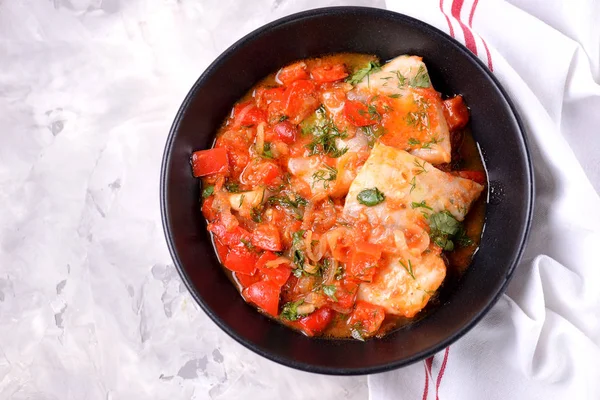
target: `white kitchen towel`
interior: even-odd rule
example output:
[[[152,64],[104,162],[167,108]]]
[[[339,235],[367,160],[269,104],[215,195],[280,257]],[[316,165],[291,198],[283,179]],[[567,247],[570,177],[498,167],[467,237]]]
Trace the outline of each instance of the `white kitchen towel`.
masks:
[[[600,399],[600,264],[597,253],[600,248],[600,200],[596,192],[600,185],[600,0],[439,0],[401,1],[387,0],[387,8],[418,18],[450,34],[480,57],[501,82],[515,103],[524,121],[534,163],[536,194],[534,219],[527,249],[507,292],[480,324],[453,345],[424,362],[402,369],[369,377],[370,400],[407,399]]]

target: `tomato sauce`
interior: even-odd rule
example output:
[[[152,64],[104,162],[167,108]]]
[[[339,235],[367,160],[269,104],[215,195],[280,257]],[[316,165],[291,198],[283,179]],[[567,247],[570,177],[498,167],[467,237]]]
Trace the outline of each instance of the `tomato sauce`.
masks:
[[[433,242],[427,250],[442,255],[446,265],[446,277],[439,290],[429,295],[426,307],[411,318],[387,313],[384,307],[357,298],[361,284],[374,281],[387,257],[388,244],[369,243],[369,237],[378,227],[350,217],[343,212],[348,187],[368,157],[373,144],[388,136],[394,97],[372,96],[366,99],[354,95],[356,82],[369,76],[369,68],[377,71],[377,58],[371,55],[342,53],[293,63],[268,76],[256,85],[236,104],[218,132],[213,149],[196,151],[191,158],[194,175],[202,178],[202,210],[213,238],[216,252],[226,272],[246,300],[264,314],[309,336],[363,339],[380,336],[425,316],[442,301],[468,267],[479,242],[484,223],[485,201],[484,195],[473,203],[462,224],[469,241],[451,251],[443,251]],[[461,97],[452,97],[445,104],[444,117],[450,130],[452,162],[436,165],[438,169],[485,185],[486,177],[480,154],[468,127],[468,111]],[[393,146],[410,146],[401,138]],[[440,96],[430,88],[428,96]]]

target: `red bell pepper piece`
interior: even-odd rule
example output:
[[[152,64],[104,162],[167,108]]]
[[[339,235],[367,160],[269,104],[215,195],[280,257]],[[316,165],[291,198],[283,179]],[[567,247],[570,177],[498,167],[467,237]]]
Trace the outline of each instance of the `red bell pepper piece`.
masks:
[[[295,81],[308,79],[309,77],[306,64],[303,62],[298,62],[280,69],[276,76],[276,80],[280,81],[284,85],[289,85]]]
[[[251,241],[254,246],[259,247],[266,250],[275,251],[281,251],[283,248],[281,242],[279,231],[275,226],[268,224],[259,224],[253,231]]]
[[[335,314],[334,311],[327,307],[322,307],[309,315],[298,320],[298,323],[302,330],[309,336],[313,336],[325,330],[332,320]]]
[[[193,176],[198,177],[219,173],[226,174],[229,168],[227,150],[224,148],[212,148],[212,149],[196,151],[192,155],[191,159],[193,171]]]
[[[243,295],[246,300],[253,303],[269,314],[276,317],[278,314],[280,287],[269,281],[263,281],[252,284],[243,290]]]
[[[480,171],[458,171],[453,173],[459,176],[459,177],[472,180],[482,185],[484,185],[486,181],[486,176],[484,172]]]
[[[345,78],[349,75],[344,64],[326,65],[315,67],[311,70],[311,75],[312,79],[320,83],[337,81]]]
[[[256,267],[257,255],[251,252],[243,246],[238,246],[230,249],[224,261],[224,266],[228,269],[232,271],[237,273],[250,275],[254,274]]]
[[[443,101],[443,113],[447,123],[450,131],[451,131],[463,128],[468,123],[469,117],[469,112],[463,100],[462,96],[459,95],[452,98]]]

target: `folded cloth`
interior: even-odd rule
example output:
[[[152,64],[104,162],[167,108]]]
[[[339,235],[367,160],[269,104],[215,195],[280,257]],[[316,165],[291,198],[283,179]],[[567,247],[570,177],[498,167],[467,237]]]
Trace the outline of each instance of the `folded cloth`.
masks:
[[[370,400],[391,399],[600,399],[600,264],[596,253],[600,247],[600,200],[594,188],[600,188],[600,0],[564,0],[440,0],[400,1],[387,0],[387,8],[422,20],[448,33],[464,44],[483,61],[502,83],[516,105],[525,124],[534,165],[536,185],[535,213],[527,249],[506,294],[476,327],[450,347],[423,362],[398,370],[369,377]]]

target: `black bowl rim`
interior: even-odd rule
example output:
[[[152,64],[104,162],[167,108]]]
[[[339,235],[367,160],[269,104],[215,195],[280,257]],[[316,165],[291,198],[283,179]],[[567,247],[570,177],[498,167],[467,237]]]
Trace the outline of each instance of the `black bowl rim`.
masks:
[[[269,23],[258,28],[241,38],[224,51],[210,64],[196,81],[186,96],[176,115],[165,144],[160,176],[160,205],[163,228],[168,247],[176,268],[189,292],[205,313],[225,332],[237,342],[256,353],[279,364],[308,372],[332,375],[360,375],[385,372],[405,366],[433,355],[455,342],[473,328],[489,311],[496,303],[505,291],[522,256],[528,240],[533,215],[534,197],[534,177],[532,163],[523,122],[514,104],[498,80],[482,61],[457,40],[431,25],[410,16],[389,10],[369,7],[347,6],[317,8],[292,14]],[[470,322],[457,332],[429,349],[423,351],[410,358],[402,359],[380,366],[357,368],[336,368],[316,366],[274,355],[257,347],[253,343],[238,335],[217,315],[204,303],[183,267],[176,250],[170,230],[171,225],[167,211],[167,197],[166,182],[172,151],[172,147],[183,116],[190,103],[195,96],[202,81],[228,57],[247,42],[267,31],[294,21],[326,15],[341,13],[361,12],[398,19],[404,23],[416,25],[431,35],[451,41],[465,57],[472,61],[494,86],[499,90],[514,116],[519,128],[521,146],[527,165],[526,172],[529,191],[527,191],[525,228],[520,239],[520,244],[507,271],[505,280],[492,299]]]

